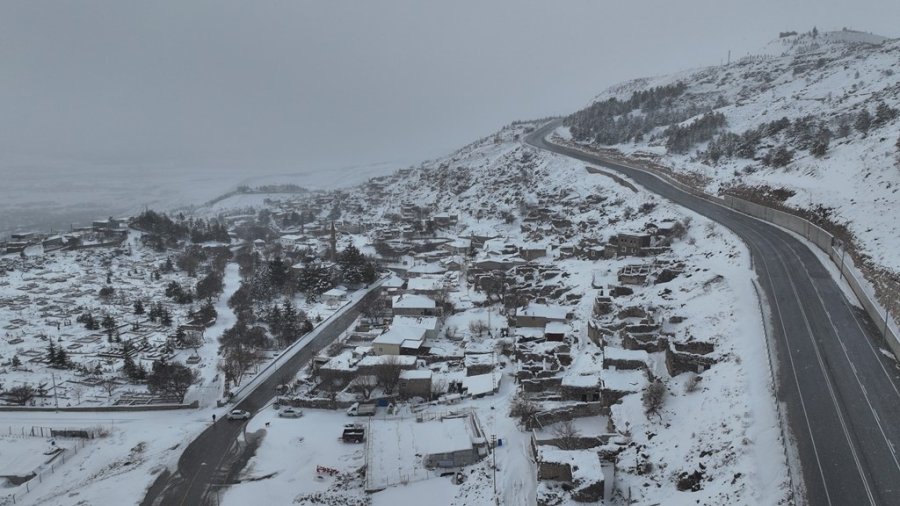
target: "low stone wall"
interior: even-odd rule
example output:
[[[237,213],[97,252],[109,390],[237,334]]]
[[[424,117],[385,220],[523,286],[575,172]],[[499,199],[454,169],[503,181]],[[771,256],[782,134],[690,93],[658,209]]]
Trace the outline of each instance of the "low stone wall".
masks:
[[[549,425],[556,423],[590,416],[609,415],[609,408],[604,406],[602,402],[589,402],[575,404],[541,412],[534,415],[531,419],[526,421],[526,428],[532,429]]]
[[[67,407],[61,407],[57,408],[53,407],[11,406],[0,406],[0,412],[7,411],[21,412],[23,411],[46,412],[52,412],[56,411],[63,412],[123,412],[146,411],[180,410],[187,409],[196,409],[199,405],[197,400],[190,404],[168,404],[121,406],[99,406],[89,407],[85,406]]]

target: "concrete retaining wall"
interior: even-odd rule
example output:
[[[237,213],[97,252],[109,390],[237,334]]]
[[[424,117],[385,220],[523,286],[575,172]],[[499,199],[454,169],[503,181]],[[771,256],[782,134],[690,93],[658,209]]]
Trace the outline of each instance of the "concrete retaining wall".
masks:
[[[98,406],[90,407],[86,406],[68,407],[58,407],[60,408],[41,406],[42,407],[20,406],[0,406],[0,412],[7,411],[19,411],[52,412],[56,411],[65,412],[122,412],[145,411],[177,410],[190,409],[196,409],[199,403],[195,401],[190,404],[167,404],[145,405],[119,406]]]
[[[835,239],[829,232],[803,218],[778,210],[747,201],[731,196],[725,196],[725,205],[733,209],[769,222],[796,233],[807,239],[827,255],[838,269],[842,271],[851,289],[868,315],[882,330],[886,330],[884,339],[896,357],[900,358],[900,337],[895,326],[891,325],[884,328],[885,309],[881,307],[868,283],[855,267],[850,258],[844,255],[840,249],[835,247]]]

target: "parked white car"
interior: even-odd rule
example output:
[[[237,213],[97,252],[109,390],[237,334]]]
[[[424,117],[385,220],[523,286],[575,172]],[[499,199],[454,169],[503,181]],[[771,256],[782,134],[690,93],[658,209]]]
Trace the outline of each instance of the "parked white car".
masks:
[[[278,414],[279,417],[292,418],[298,418],[304,415],[300,409],[292,407],[284,407]]]

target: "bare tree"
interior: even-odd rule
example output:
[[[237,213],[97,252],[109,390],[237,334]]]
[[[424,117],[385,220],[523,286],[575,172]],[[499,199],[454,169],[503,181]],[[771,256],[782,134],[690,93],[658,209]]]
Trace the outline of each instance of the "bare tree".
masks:
[[[386,393],[392,393],[398,382],[402,371],[402,367],[398,356],[394,355],[388,355],[383,358],[379,364],[374,367],[374,374],[377,378],[378,384],[382,386]]]
[[[333,357],[339,354],[344,348],[344,344],[340,341],[335,341],[328,346],[326,352],[329,357]]]
[[[474,320],[470,321],[469,325],[469,329],[471,334],[481,336],[487,331],[489,330],[488,326],[485,321],[478,319],[480,320]]]
[[[431,395],[432,399],[438,398],[442,395],[447,392],[448,388],[448,383],[446,379],[441,378],[436,380],[432,381],[431,388]]]
[[[378,378],[374,375],[364,375],[356,377],[354,384],[360,391],[363,395],[365,400],[369,400],[371,396],[378,384]]]
[[[256,350],[249,346],[239,345],[227,347],[221,366],[222,371],[225,373],[226,377],[234,382],[235,386],[240,385],[243,376],[257,360],[258,356]]]
[[[16,404],[23,406],[35,397],[35,389],[26,383],[25,385],[14,387],[7,392],[8,397]]]
[[[661,418],[659,411],[662,407],[664,403],[666,391],[666,388],[664,384],[660,379],[656,378],[647,387],[643,394],[642,399],[645,411],[648,417],[652,414],[654,414]]]
[[[105,378],[99,383],[102,388],[107,392],[109,400],[111,399],[112,393],[118,388],[119,384],[112,378]]]
[[[518,395],[512,402],[510,408],[510,416],[516,417],[520,418],[521,422],[527,425],[530,423],[535,414],[539,412],[538,406],[533,402],[526,399]]]
[[[322,387],[325,391],[328,398],[331,402],[333,406],[341,389],[343,385],[341,381],[337,379],[332,379],[332,380],[323,382]]]
[[[577,449],[578,441],[581,436],[581,434],[570,419],[561,423],[553,429],[553,434],[559,443],[559,448],[566,450],[572,450]]]
[[[365,298],[360,307],[360,313],[370,321],[376,321],[382,314],[386,308],[386,302],[383,297],[375,296]]]

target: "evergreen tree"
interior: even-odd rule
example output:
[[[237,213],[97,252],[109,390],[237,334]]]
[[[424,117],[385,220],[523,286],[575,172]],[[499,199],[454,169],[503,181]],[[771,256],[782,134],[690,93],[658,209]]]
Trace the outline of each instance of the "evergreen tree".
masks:
[[[136,364],[134,360],[134,351],[129,341],[125,341],[122,346],[123,358],[123,366],[122,370],[126,377],[133,381],[140,381],[144,379],[146,371],[144,370],[142,365]]]
[[[872,122],[871,115],[866,108],[863,108],[856,116],[854,123],[854,127],[861,133],[866,136],[871,126]]]
[[[56,358],[56,367],[61,368],[67,368],[71,365],[70,360],[67,353],[64,348],[60,347],[57,351]]]
[[[819,139],[814,142],[810,149],[810,154],[818,158],[820,158],[826,154],[829,146],[829,141],[826,139]]]
[[[282,290],[287,286],[290,279],[290,266],[279,257],[277,256],[269,262],[268,265],[269,283],[278,291]]]
[[[377,275],[373,263],[360,252],[355,246],[351,244],[338,255],[337,262],[341,270],[344,281],[350,284],[369,283],[373,282]]]
[[[113,342],[114,331],[117,325],[113,317],[107,314],[104,317],[101,323],[101,325],[106,331],[109,342]]]
[[[874,122],[874,126],[882,126],[886,124],[892,120],[897,116],[897,110],[893,109],[883,102],[879,102],[876,107]]]
[[[172,317],[170,312],[167,308],[163,308],[160,317],[160,322],[163,326],[168,327],[172,325]]]
[[[213,271],[208,273],[205,277],[198,281],[195,288],[195,292],[198,299],[212,299],[218,296],[222,292],[224,287],[222,275],[217,272]]]
[[[774,167],[783,167],[787,165],[792,161],[794,153],[784,145],[781,145],[768,152],[763,158],[763,163]]]
[[[16,354],[12,358],[11,364],[13,368],[16,368],[21,366],[21,361]]]
[[[279,333],[279,337],[283,345],[287,345],[295,341],[299,336],[299,329],[298,314],[294,307],[289,300],[285,300],[283,306],[283,311],[282,326]]]
[[[48,348],[47,355],[47,363],[54,367],[57,363],[57,352],[56,347],[54,343],[51,338]]]
[[[141,315],[145,313],[145,309],[143,303],[140,299],[136,299],[133,305],[134,309],[134,314],[139,315]]]
[[[176,342],[177,342],[182,346],[184,345],[186,338],[186,334],[184,330],[181,326],[179,326],[176,331],[175,336],[174,335]]]
[[[284,320],[279,304],[273,304],[273,305],[269,313],[269,324],[270,330],[273,336],[281,336]]]

